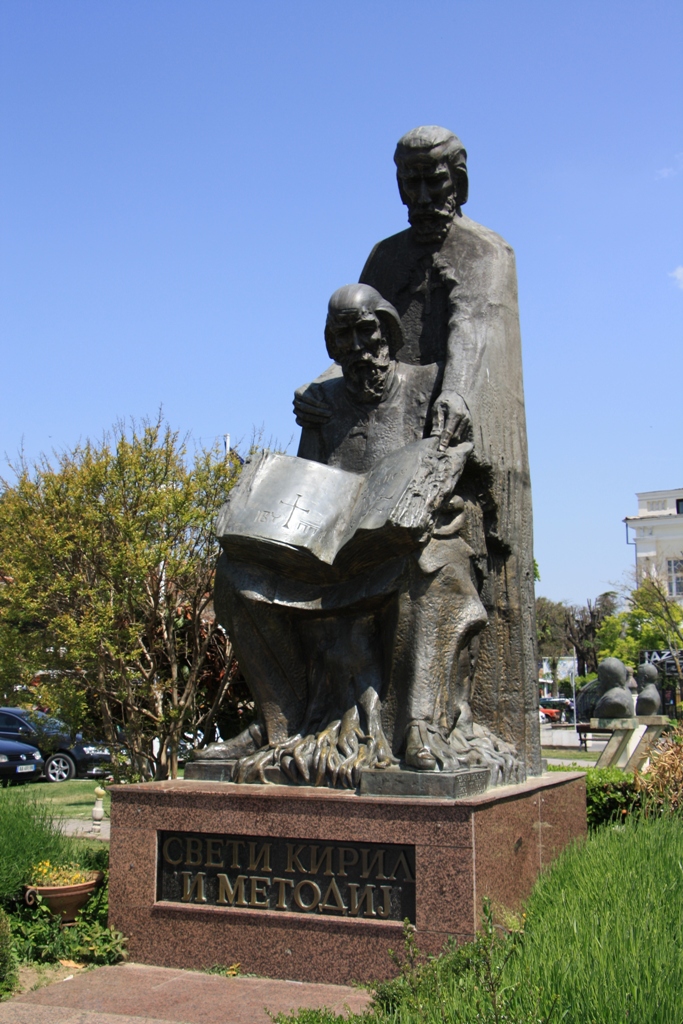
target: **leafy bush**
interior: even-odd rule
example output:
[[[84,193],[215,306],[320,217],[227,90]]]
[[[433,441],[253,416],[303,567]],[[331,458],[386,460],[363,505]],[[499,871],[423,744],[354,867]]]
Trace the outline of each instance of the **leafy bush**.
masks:
[[[641,800],[637,790],[635,776],[618,768],[589,768],[586,773],[587,821],[590,828],[618,821],[640,807]]]
[[[108,872],[109,866],[109,844],[96,840],[82,839],[77,841],[77,861],[83,869],[90,871],[99,871]]]
[[[14,987],[16,978],[15,973],[15,958],[12,946],[9,917],[0,909],[0,997],[11,992]]]
[[[13,962],[55,962],[62,958],[96,964],[116,964],[125,954],[125,939],[122,934],[108,928],[108,887],[106,883],[93,895],[78,916],[76,924],[62,929],[60,919],[52,916],[39,897],[37,906],[28,909],[21,900],[22,885],[34,880],[36,866],[49,864],[49,871],[54,872],[63,868],[79,875],[93,871],[107,871],[109,851],[105,844],[72,839],[63,835],[48,805],[39,802],[27,791],[7,790],[0,794],[0,898],[10,911],[8,917],[0,917],[0,994],[2,990],[4,922],[9,919],[11,942],[6,944]],[[60,874],[44,880],[51,885],[59,879]]]
[[[22,885],[30,880],[33,866],[43,860],[49,860],[54,864],[63,864],[77,859],[75,841],[62,834],[59,824],[54,821],[52,812],[46,804],[38,802],[26,789],[8,789],[0,792],[0,904],[20,896]]]
[[[75,924],[67,928],[62,927],[59,918],[53,917],[39,896],[36,906],[30,909],[19,903],[11,914],[12,939],[15,956],[21,962],[35,962],[52,963],[62,959],[70,959],[79,962],[101,965],[115,964],[125,957],[126,940],[122,933],[107,927],[108,911],[108,887],[106,882],[90,899],[78,916]]]
[[[634,775],[619,768],[593,768],[576,763],[569,765],[548,765],[548,771],[568,772],[583,771],[586,776],[587,823],[590,829],[603,825],[621,821],[630,813],[639,809],[642,804],[642,797]]]

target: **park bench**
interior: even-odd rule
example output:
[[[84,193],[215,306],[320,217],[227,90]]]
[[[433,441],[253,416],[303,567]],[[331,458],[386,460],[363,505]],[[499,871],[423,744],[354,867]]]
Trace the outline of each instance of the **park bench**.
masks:
[[[587,742],[589,734],[592,736],[612,736],[612,729],[594,728],[590,723],[583,722],[577,724],[576,728],[579,738],[580,748],[587,751]]]

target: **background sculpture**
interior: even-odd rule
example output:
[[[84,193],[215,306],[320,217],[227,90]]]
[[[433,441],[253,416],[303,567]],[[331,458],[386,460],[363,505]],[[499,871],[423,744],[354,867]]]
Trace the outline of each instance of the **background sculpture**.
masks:
[[[603,660],[598,666],[598,676],[596,692],[597,702],[593,710],[592,716],[596,718],[608,719],[629,718],[635,715],[635,704],[632,693],[627,687],[628,674],[626,667],[622,661],[614,657]]]
[[[637,673],[637,695],[628,684],[631,677],[628,667],[618,658],[607,658],[598,665],[598,678],[585,686],[577,695],[577,721],[588,722],[591,718],[616,719],[660,714],[661,708],[661,697],[659,689],[659,675],[655,666],[650,664],[640,664]]]
[[[639,665],[637,675],[638,694],[636,705],[636,714],[640,716],[656,715],[661,713],[662,703],[659,688],[659,674],[655,666],[647,663]]]

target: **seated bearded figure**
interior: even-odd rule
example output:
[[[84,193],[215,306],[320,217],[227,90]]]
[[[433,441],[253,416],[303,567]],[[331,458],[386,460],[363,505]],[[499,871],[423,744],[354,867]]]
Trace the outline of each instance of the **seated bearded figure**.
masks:
[[[437,363],[422,366],[397,363],[395,356],[403,342],[400,317],[373,287],[356,284],[339,289],[330,300],[324,339],[337,370],[313,386],[332,414],[325,422],[303,428],[297,457],[356,474],[368,473],[390,454],[414,445],[416,479],[421,480],[417,501],[433,511],[412,551],[397,551],[381,565],[341,581],[322,584],[288,579],[274,567],[222,556],[218,566],[215,601],[217,616],[229,633],[260,714],[257,722],[234,740],[209,746],[199,757],[235,759],[235,781],[263,780],[266,767],[278,767],[296,782],[357,785],[361,769],[388,767],[401,761],[416,770],[448,770],[477,765],[491,766],[493,784],[518,778],[519,767],[513,749],[473,723],[469,705],[468,645],[488,620],[472,577],[471,550],[462,535],[464,502],[455,489],[473,445],[468,441],[439,452],[439,435],[432,438],[432,406],[441,389],[442,366]]]

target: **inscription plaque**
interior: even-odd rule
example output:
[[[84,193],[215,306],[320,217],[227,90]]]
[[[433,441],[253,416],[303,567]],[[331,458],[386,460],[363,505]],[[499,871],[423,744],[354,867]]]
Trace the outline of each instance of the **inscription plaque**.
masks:
[[[415,923],[415,847],[410,845],[310,841],[293,838],[159,831],[158,839],[157,901],[257,910],[276,913],[286,911],[363,919],[408,920]]]

